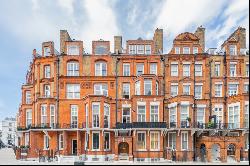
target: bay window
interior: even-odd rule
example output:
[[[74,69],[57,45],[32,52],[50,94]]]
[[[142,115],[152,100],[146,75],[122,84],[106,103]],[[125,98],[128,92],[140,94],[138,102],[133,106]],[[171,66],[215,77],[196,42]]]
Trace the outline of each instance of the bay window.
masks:
[[[182,132],[181,135],[181,150],[188,150],[188,132]]]
[[[178,126],[176,126],[177,124],[177,106],[175,105],[176,106],[171,106],[169,109],[169,118],[170,128],[174,128]]]
[[[172,149],[176,149],[176,133],[174,132],[169,132],[168,135],[168,147],[170,147]]]
[[[138,76],[144,74],[144,64],[143,63],[139,63],[137,64],[136,65],[136,75]]]
[[[150,122],[159,122],[159,105],[150,105]]]
[[[184,126],[184,128],[189,126],[187,119],[189,116],[189,106],[187,105],[181,105],[180,109],[180,113],[181,127],[183,128]]]
[[[63,134],[60,134],[59,137],[59,150],[63,150],[64,146],[63,139]]]
[[[240,126],[240,103],[232,103],[234,104],[229,104],[228,107],[228,120],[229,126],[227,126],[231,129],[239,128]]]
[[[41,107],[41,125],[42,127],[46,126],[47,120],[47,105],[46,104],[42,104]]]
[[[145,79],[144,82],[144,95],[152,95],[152,80],[150,79]]]
[[[78,106],[76,105],[71,105],[71,128],[77,128],[78,126]]]
[[[25,96],[26,102],[24,103],[28,104],[31,104],[31,91],[27,91],[25,92]]]
[[[30,137],[29,133],[25,133],[25,146],[29,146],[30,144]]]
[[[44,97],[48,98],[49,96],[50,98],[50,85],[44,85]]]
[[[197,123],[200,124],[204,124],[205,122],[205,107],[197,107]]]
[[[44,77],[46,78],[50,78],[51,73],[50,70],[50,65],[45,65],[44,68]]]
[[[122,123],[131,123],[131,122],[130,118],[131,120],[130,115],[130,108],[128,107],[123,107],[122,110],[123,108],[122,112],[123,110],[122,115]]]
[[[99,121],[100,123],[100,103],[92,103],[92,119],[93,123],[92,121],[93,125],[94,128],[99,128],[100,126]]]
[[[29,128],[32,124],[32,109],[26,109],[26,127]]]
[[[247,101],[245,102],[244,111],[244,128],[249,128],[249,101]]]
[[[110,106],[108,104],[104,104],[104,128],[109,128],[110,126]]]
[[[183,47],[183,54],[190,54],[190,48],[188,47]]]
[[[154,74],[157,75],[157,63],[150,63],[150,74]]]
[[[92,135],[92,150],[100,150],[100,133],[98,132],[93,132]]]
[[[50,127],[55,127],[55,123],[56,125],[55,120],[55,105],[50,105]]]
[[[110,150],[110,133],[108,132],[104,132],[104,150]]]

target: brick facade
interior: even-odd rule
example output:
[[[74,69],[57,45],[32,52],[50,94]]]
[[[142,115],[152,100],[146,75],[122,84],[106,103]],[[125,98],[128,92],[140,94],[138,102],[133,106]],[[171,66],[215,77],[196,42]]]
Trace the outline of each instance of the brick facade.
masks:
[[[249,80],[249,56],[242,53],[244,51],[245,33],[244,28],[238,28],[222,45],[223,54],[213,54],[205,53],[205,28],[199,27],[195,33],[184,32],[178,35],[173,42],[173,47],[168,54],[162,54],[163,46],[163,29],[156,29],[153,40],[127,40],[126,50],[122,50],[122,36],[115,36],[115,53],[110,53],[110,42],[101,40],[92,42],[92,54],[85,54],[82,41],[72,40],[66,30],[60,30],[60,53],[55,50],[53,42],[43,42],[42,47],[42,55],[37,54],[35,49],[33,53],[33,59],[26,77],[27,82],[22,87],[22,99],[18,114],[19,145],[29,146],[28,157],[34,158],[39,156],[38,150],[46,155],[51,150],[57,155],[76,155],[90,161],[101,160],[118,160],[122,159],[148,161],[156,161],[165,159],[183,161],[200,160],[225,162],[232,160],[238,161],[248,159],[249,109],[249,100],[247,87]],[[238,88],[232,96],[234,86]],[[235,68],[235,76],[230,75]],[[230,55],[234,50],[236,55]]]

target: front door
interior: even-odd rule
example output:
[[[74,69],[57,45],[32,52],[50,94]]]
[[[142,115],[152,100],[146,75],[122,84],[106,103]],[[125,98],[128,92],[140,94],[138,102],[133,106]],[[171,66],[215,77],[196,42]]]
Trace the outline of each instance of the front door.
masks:
[[[119,155],[123,155],[121,154],[125,155],[128,155],[129,153],[129,147],[128,143],[124,142],[123,142],[121,143],[120,143],[118,147],[118,151]]]
[[[77,140],[72,140],[72,155],[77,155]]]
[[[211,154],[212,159],[211,157],[212,162],[220,161],[220,146],[218,144],[214,144],[213,146],[212,144],[212,152],[211,150],[212,156]]]

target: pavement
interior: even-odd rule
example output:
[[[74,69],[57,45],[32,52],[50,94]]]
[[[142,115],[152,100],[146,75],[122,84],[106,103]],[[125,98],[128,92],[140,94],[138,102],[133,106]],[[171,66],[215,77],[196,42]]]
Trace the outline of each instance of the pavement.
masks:
[[[231,163],[210,163],[192,162],[157,162],[153,163],[141,162],[128,162],[124,161],[120,162],[115,161],[111,162],[87,162],[83,164],[86,165],[178,165],[176,164],[181,165],[249,165],[249,162]],[[0,149],[0,165],[72,165],[75,163],[71,162],[65,162],[61,163],[57,162],[40,162],[40,163],[37,161],[23,161],[17,160],[15,159],[15,155],[13,149],[9,148],[3,148],[5,149]]]

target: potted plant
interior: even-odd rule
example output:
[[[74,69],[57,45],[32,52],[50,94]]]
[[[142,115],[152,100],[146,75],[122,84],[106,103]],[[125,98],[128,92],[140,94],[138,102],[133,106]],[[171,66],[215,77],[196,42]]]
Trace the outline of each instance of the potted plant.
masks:
[[[187,127],[189,127],[191,120],[191,118],[189,117],[186,118],[187,122]]]
[[[208,128],[213,128],[214,127],[214,123],[210,121],[208,123]]]

